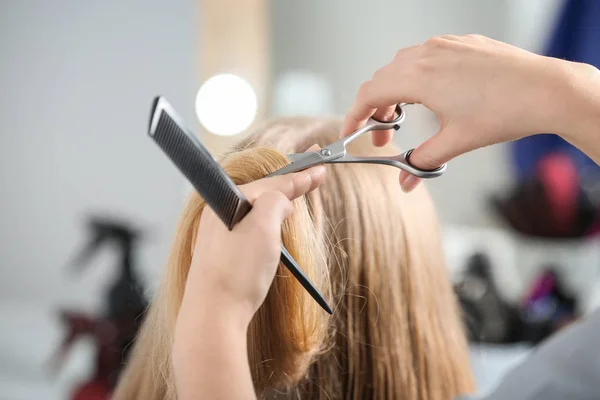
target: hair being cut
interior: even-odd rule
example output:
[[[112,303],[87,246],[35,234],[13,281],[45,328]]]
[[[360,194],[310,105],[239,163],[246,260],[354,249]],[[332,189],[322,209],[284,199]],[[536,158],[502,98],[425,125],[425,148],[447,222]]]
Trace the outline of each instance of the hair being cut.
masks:
[[[265,301],[253,319],[248,334],[248,357],[258,398],[446,400],[474,390],[464,330],[444,262],[438,224],[433,205],[423,184],[409,195],[402,193],[397,180],[398,170],[392,167],[362,164],[330,165],[326,182],[316,191],[294,201],[295,211],[283,226],[282,241],[311,280],[326,294],[335,312],[330,318],[281,265]],[[192,195],[181,216],[168,261],[166,275],[154,299],[114,399],[176,399],[171,360],[173,332],[189,269],[198,225],[204,202],[198,195]],[[313,119],[285,119],[266,123],[219,162],[238,185],[259,179],[289,163],[284,154],[302,152],[314,143],[324,146],[336,140],[341,125],[336,121]],[[375,148],[366,136],[351,143],[348,150],[354,155],[394,155],[399,151],[391,146]]]

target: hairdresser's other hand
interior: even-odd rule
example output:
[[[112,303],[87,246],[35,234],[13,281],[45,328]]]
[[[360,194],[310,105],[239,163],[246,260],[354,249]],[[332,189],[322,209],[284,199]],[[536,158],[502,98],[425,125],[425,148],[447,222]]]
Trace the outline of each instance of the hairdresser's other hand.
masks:
[[[355,102],[347,114],[341,135],[345,136],[362,125],[372,116],[381,119],[390,119],[396,103],[421,103],[437,115],[441,126],[439,132],[412,153],[410,162],[421,169],[433,169],[461,154],[487,145],[514,140],[537,133],[556,133],[569,140],[575,126],[581,126],[582,91],[598,88],[598,70],[590,66],[537,55],[510,45],[477,35],[435,37],[420,45],[400,50],[391,63],[378,70],[371,79],[361,86]],[[404,190],[409,191],[417,185],[419,179],[402,171],[400,180]],[[373,144],[381,146],[391,141],[391,131],[373,133]]]
[[[203,398],[220,399],[256,399],[247,359],[246,340],[248,326],[254,314],[265,299],[280,260],[281,226],[284,220],[293,211],[292,200],[317,188],[325,179],[325,166],[318,166],[302,172],[263,179],[241,186],[241,190],[253,205],[252,209],[230,232],[209,207],[204,208],[200,219],[193,256],[175,326],[172,360],[174,369],[178,398],[183,400]]]
[[[196,242],[186,289],[194,298],[195,307],[197,307],[197,293],[205,293],[201,301],[212,307],[226,306],[229,312],[240,313],[245,322],[249,322],[253,315],[265,299],[280,260],[281,247],[281,226],[284,220],[293,211],[292,200],[301,196],[317,188],[325,179],[325,166],[318,166],[302,172],[263,179],[241,186],[241,190],[253,205],[252,211],[229,232],[225,226],[209,207],[205,208],[200,220],[197,237],[202,239]]]

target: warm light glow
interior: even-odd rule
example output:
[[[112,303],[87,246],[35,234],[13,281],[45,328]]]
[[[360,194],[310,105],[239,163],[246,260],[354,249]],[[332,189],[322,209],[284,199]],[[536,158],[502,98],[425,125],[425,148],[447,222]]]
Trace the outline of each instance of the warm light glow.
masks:
[[[212,77],[203,84],[198,92],[196,99],[196,112],[201,124],[211,133],[222,136],[230,136],[238,134],[248,128],[254,120],[257,112],[257,98],[254,90],[247,81],[238,76],[230,74],[220,74]]]

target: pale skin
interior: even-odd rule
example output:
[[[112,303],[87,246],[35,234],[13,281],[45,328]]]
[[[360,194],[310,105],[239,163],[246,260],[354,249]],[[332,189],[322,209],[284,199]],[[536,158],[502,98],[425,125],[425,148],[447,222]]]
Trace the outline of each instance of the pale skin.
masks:
[[[583,151],[598,163],[600,159],[600,72],[592,66],[539,56],[521,49],[477,35],[436,37],[418,46],[400,50],[392,62],[375,73],[372,79],[361,86],[355,102],[346,116],[341,137],[358,128],[370,117],[389,118],[395,104],[403,102],[423,104],[436,114],[441,124],[439,132],[415,150],[410,160],[417,168],[432,169],[464,153],[489,145],[513,140],[538,133],[556,133]],[[179,399],[186,400],[206,398],[219,399],[255,399],[246,350],[246,333],[250,320],[265,298],[279,262],[281,224],[291,211],[291,200],[317,188],[325,180],[325,168],[321,166],[304,172],[260,180],[243,186],[242,190],[254,204],[252,211],[230,233],[209,208],[203,212],[198,230],[198,241],[176,327],[173,360]],[[416,177],[401,172],[400,181],[404,191],[410,191],[420,182]],[[391,132],[373,133],[374,145],[383,145],[391,140]],[[203,331],[202,340],[196,334]]]
[[[421,104],[433,111],[440,121],[440,131],[415,150],[409,159],[415,166],[425,169],[433,169],[466,152],[497,143],[512,141],[527,136],[542,133],[555,133],[576,146],[597,162],[600,158],[600,72],[593,66],[540,56],[513,46],[477,35],[435,37],[419,45],[398,51],[392,62],[378,70],[371,79],[360,87],[356,100],[346,116],[341,136],[346,135],[364,124],[368,117],[389,118],[395,104],[404,102]],[[418,183],[419,179],[403,171],[400,178],[403,189],[410,192]],[[373,134],[373,144],[382,146],[391,140],[391,132],[378,132]]]
[[[248,215],[230,231],[225,226],[209,207],[203,211],[198,228],[198,237],[181,307],[176,324],[173,360],[178,395],[179,399],[248,399],[255,398],[249,365],[247,360],[246,333],[252,317],[264,300],[275,274],[280,259],[281,227],[283,221],[293,210],[291,201],[317,188],[324,180],[326,173],[325,166],[318,166],[308,170],[292,174],[264,179],[240,186],[243,193],[254,206]]]

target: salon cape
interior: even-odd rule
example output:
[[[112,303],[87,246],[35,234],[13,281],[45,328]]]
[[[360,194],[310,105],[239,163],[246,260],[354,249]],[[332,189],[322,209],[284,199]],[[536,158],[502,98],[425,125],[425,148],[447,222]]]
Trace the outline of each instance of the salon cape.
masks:
[[[461,396],[453,400],[585,400],[600,399],[600,309],[592,313],[584,319],[566,328],[554,335],[534,349],[531,354],[520,364],[508,373],[492,393],[482,397]]]

